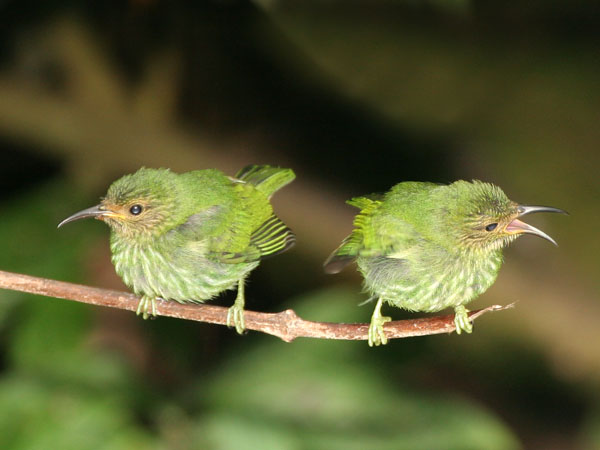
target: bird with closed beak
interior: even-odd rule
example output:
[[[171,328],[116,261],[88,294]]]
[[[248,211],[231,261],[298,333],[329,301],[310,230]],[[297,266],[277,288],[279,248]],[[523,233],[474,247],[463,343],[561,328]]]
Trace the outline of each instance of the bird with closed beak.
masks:
[[[244,331],[244,281],[262,258],[284,252],[295,243],[295,235],[274,213],[269,199],[275,192],[296,178],[292,170],[264,165],[252,165],[243,169],[234,177],[229,177],[216,169],[200,170],[177,174],[167,169],[143,168],[114,182],[99,205],[75,213],[60,223],[59,227],[76,220],[91,217],[105,222],[111,229],[110,247],[116,272],[135,293],[141,296],[137,312],[145,318],[156,315],[156,299],[186,303],[196,303],[211,299],[223,291],[237,287],[237,295],[234,305],[228,310],[227,325],[234,325],[239,334]]]

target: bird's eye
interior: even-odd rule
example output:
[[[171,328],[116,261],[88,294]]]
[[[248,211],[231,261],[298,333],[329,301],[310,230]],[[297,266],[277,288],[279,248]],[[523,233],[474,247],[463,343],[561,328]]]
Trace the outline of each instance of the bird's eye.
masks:
[[[134,205],[130,207],[129,212],[133,215],[139,215],[142,211],[143,210],[142,206],[138,204],[134,204]]]
[[[492,224],[489,224],[485,227],[486,231],[490,232],[494,230],[497,226],[499,224],[495,223],[490,223]]]

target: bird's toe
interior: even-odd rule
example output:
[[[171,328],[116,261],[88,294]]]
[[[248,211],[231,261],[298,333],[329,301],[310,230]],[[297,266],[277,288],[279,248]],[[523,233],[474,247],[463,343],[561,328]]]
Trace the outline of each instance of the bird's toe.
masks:
[[[372,318],[371,322],[369,326],[368,335],[368,344],[370,347],[382,345],[386,345],[388,341],[383,328],[383,325],[388,322],[391,321],[391,317],[381,316]]]
[[[470,334],[473,330],[473,326],[468,314],[469,311],[462,305],[455,308],[455,316],[454,321],[457,334],[461,334],[463,330],[466,333]]]
[[[142,296],[140,300],[136,311],[136,315],[141,315],[144,320],[146,320],[149,318],[153,318],[157,316],[155,301],[154,297]]]
[[[243,334],[245,330],[244,316],[244,312],[243,308],[239,308],[236,304],[229,308],[227,316],[227,326],[230,327],[234,326],[238,334]]]

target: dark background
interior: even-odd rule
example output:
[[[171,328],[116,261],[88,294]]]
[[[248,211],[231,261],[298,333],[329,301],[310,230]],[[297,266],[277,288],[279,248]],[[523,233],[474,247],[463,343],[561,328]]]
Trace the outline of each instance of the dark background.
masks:
[[[324,276],[320,264],[350,230],[354,211],[344,199],[382,190],[407,179],[441,182],[476,178],[499,184],[514,201],[566,208],[571,216],[535,216],[530,220],[560,242],[558,248],[528,235],[505,252],[506,262],[495,285],[472,306],[517,302],[516,308],[479,318],[472,336],[443,335],[392,341],[384,348],[369,349],[365,342],[296,341],[290,345],[252,331],[241,337],[228,328],[164,318],[144,322],[130,313],[4,291],[0,292],[0,444],[1,448],[126,449],[135,448],[206,449],[600,449],[600,333],[599,274],[600,10],[596,2],[546,1],[521,2],[467,1],[170,1],[134,0],[98,2],[0,1],[0,269],[111,288],[124,288],[111,266],[106,227],[86,220],[57,231],[56,224],[71,213],[97,203],[111,181],[142,166],[176,169],[218,168],[231,175],[248,163],[266,163],[293,168],[299,178],[273,198],[278,215],[296,231],[299,243],[291,252],[266,261],[252,274],[246,293],[248,309],[274,312],[290,307],[306,319],[368,322],[373,305],[361,307],[360,278],[351,268],[338,276]],[[230,306],[235,293],[226,293],[215,303]],[[383,308],[395,318],[417,316]]]

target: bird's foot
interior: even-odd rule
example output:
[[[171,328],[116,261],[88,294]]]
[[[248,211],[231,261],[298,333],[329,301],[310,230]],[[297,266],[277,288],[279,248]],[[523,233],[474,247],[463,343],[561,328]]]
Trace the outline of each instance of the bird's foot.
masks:
[[[238,334],[243,334],[245,330],[244,315],[245,300],[244,291],[244,280],[240,280],[238,284],[238,290],[237,294],[236,299],[233,305],[229,308],[227,318],[227,326],[231,327],[233,323]]]
[[[138,303],[138,307],[136,311],[136,315],[142,315],[142,318],[145,320],[151,317],[156,317],[157,313],[156,312],[155,297],[143,296]]]
[[[382,345],[387,345],[388,340],[383,329],[384,324],[391,321],[391,317],[378,315],[378,317],[373,316],[370,323],[368,333],[368,344],[370,347]]]
[[[384,324],[391,321],[391,317],[383,316],[381,314],[381,308],[383,300],[381,297],[379,297],[373,313],[369,327],[368,334],[368,344],[370,347],[382,345],[387,345],[388,340],[383,329]]]
[[[469,310],[466,309],[464,305],[460,305],[455,308],[455,316],[454,321],[456,329],[456,333],[459,334],[463,331],[467,333],[472,333],[473,326],[471,321],[468,315]]]
[[[235,326],[236,331],[240,334],[243,334],[245,330],[244,315],[244,306],[239,306],[236,299],[236,303],[229,308],[227,316],[227,327]]]

